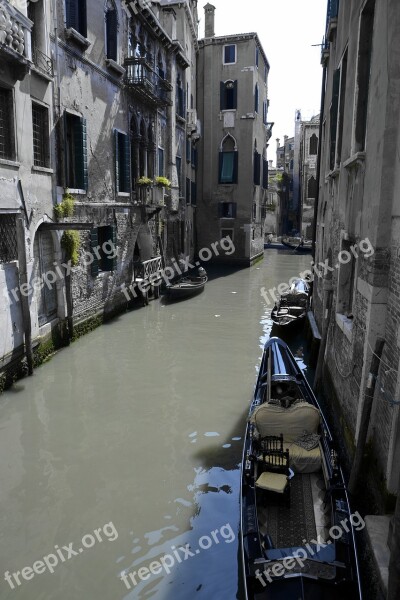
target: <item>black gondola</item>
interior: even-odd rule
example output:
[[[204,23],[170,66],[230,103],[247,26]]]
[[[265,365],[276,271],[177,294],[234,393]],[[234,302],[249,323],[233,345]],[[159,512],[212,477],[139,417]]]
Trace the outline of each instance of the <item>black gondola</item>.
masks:
[[[287,345],[278,338],[271,338],[265,345],[264,352],[247,425],[241,471],[241,549],[244,574],[245,596],[247,600],[358,600],[362,599],[354,532],[365,525],[359,513],[351,514],[346,487],[331,434],[317,400]]]
[[[277,325],[282,326],[286,326],[301,322],[306,315],[309,307],[309,299],[310,289],[307,281],[297,278],[292,283],[289,290],[281,295],[278,302],[274,307],[271,313],[271,320]]]
[[[303,238],[282,238],[282,242],[283,246],[299,253],[312,253],[312,242],[308,240],[304,240]]]
[[[207,274],[204,268],[200,267],[197,275],[189,275],[182,277],[177,281],[166,286],[165,290],[165,294],[168,299],[176,300],[186,298],[200,293],[204,288],[208,280]]]

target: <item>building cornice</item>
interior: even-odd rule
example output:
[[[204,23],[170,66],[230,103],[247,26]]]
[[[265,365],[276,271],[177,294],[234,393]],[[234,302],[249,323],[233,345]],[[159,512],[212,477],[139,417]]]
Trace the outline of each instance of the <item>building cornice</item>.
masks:
[[[252,33],[236,34],[223,36],[203,38],[204,39],[199,40],[199,48],[209,45],[222,45],[228,42],[240,42],[249,40],[254,39],[263,57],[265,63],[269,70],[270,65],[257,33],[251,32]]]

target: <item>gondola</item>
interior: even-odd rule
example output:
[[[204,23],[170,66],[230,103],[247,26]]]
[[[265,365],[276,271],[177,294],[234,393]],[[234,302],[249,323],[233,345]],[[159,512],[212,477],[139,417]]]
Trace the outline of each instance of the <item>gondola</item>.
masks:
[[[297,277],[292,283],[288,291],[281,294],[271,313],[271,319],[276,325],[283,326],[287,326],[302,322],[306,315],[309,305],[309,301],[310,287],[306,281]]]
[[[312,253],[312,242],[308,240],[303,240],[303,238],[282,238],[282,242],[283,246],[296,252],[301,253]]]
[[[207,272],[201,267],[199,267],[197,275],[189,275],[182,277],[175,282],[167,285],[165,289],[165,294],[168,300],[177,300],[193,296],[203,291],[204,287],[208,280]]]
[[[364,522],[358,513],[351,513],[346,487],[332,437],[317,400],[288,347],[283,341],[276,337],[266,343],[246,429],[241,474],[241,521],[240,536],[246,600],[358,600],[362,598],[354,532],[363,528]]]

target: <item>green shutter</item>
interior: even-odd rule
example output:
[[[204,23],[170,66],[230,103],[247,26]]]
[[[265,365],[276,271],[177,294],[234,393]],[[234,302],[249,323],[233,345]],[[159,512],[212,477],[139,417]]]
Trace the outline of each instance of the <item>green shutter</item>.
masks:
[[[225,86],[224,82],[220,82],[220,109],[221,111],[225,109]]]
[[[119,163],[120,161],[119,152],[119,132],[116,130],[114,130],[114,142],[115,164],[115,186],[116,192],[117,194],[120,190],[120,167]]]
[[[130,182],[131,178],[130,167],[131,162],[130,157],[130,144],[129,135],[125,134],[123,137],[124,164],[123,177],[123,184],[124,190],[122,191],[129,193],[130,191]]]
[[[237,109],[237,98],[238,84],[237,80],[234,81],[233,96],[233,108],[236,109]]]
[[[106,17],[106,48],[107,58],[112,60],[117,61],[117,13],[115,9],[107,10]]]
[[[112,271],[116,269],[117,262],[116,258],[111,258],[109,254],[104,253],[100,250],[102,256],[101,263],[101,267],[102,271],[108,271],[106,272]],[[104,237],[104,242],[110,241],[116,249],[117,234],[116,230],[116,226],[107,226],[106,231]]]
[[[86,119],[82,117],[77,117],[73,119],[75,155],[74,154],[76,181],[74,183],[75,187],[79,189],[87,190],[88,184],[87,153],[87,132]]]
[[[234,159],[233,178],[232,183],[237,184],[238,182],[238,153],[236,150],[234,153]]]
[[[99,272],[99,261],[94,250],[98,245],[98,232],[97,228],[95,228],[90,231],[91,252],[94,259],[91,265],[91,273],[93,277],[97,277],[97,276]]]
[[[66,24],[67,28],[71,27],[78,31],[79,26],[78,13],[78,0],[66,0]]]

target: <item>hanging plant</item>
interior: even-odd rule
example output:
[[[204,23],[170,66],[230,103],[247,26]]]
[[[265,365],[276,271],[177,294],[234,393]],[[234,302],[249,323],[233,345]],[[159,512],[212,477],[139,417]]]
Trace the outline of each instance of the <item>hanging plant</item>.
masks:
[[[80,245],[81,241],[79,232],[75,230],[66,230],[63,234],[61,241],[61,246],[65,251],[67,260],[70,260],[72,266],[77,266],[79,263],[79,253]]]
[[[75,198],[70,194],[68,190],[63,195],[62,202],[54,207],[54,211],[57,218],[72,217],[74,213]]]

